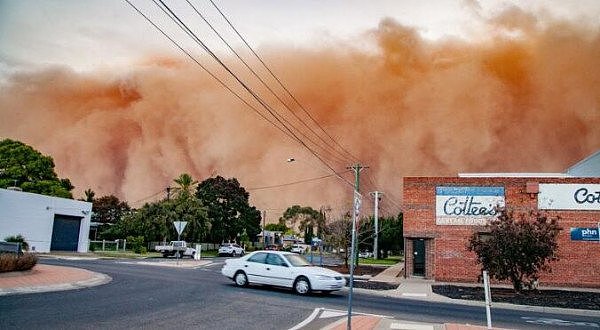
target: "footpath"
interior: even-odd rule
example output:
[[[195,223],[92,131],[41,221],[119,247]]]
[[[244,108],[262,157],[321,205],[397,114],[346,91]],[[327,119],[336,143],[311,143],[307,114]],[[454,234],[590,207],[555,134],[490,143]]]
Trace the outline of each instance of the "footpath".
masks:
[[[33,270],[22,272],[0,273],[0,296],[6,295],[21,294],[78,289],[106,284],[112,280],[111,276],[78,268],[39,264]],[[431,287],[434,282],[430,280],[406,278],[399,276],[402,271],[402,263],[389,268],[371,279],[373,281],[398,284],[398,288],[394,290],[370,290],[358,288],[354,288],[355,292],[391,297],[412,299],[478,306],[484,306],[484,302],[453,299],[433,293]],[[354,313],[351,319],[352,329],[369,330],[396,329],[423,330],[444,330],[485,329],[488,327],[476,325],[446,323],[442,324],[417,323],[399,320],[381,315]],[[298,330],[303,329],[312,330],[342,330],[347,328],[347,318],[344,311],[325,309],[316,309],[308,318],[290,330]],[[147,260],[136,260],[132,259],[124,262],[155,266],[191,269],[202,267],[213,262],[205,259],[201,260],[188,259],[151,261]],[[523,306],[504,303],[494,303],[494,307],[500,308],[587,316],[594,315],[600,317],[600,311],[580,310],[533,306]],[[93,259],[98,258],[70,256],[55,256],[58,258],[74,260]]]

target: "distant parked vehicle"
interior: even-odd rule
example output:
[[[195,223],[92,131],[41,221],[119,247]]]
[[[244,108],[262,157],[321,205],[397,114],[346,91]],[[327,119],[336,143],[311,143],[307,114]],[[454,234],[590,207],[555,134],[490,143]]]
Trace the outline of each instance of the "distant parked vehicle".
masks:
[[[270,244],[272,245],[267,245],[265,249],[265,250],[269,250],[276,251],[282,250],[282,247],[280,245]]]
[[[293,244],[290,251],[293,253],[304,254],[306,251],[306,247],[300,244]]]
[[[371,252],[367,251],[362,251],[364,252],[359,252],[359,257],[362,258],[371,258],[375,255]]]
[[[221,256],[242,256],[245,254],[245,250],[240,246],[238,244],[232,243],[222,243],[218,250],[218,255]]]
[[[175,256],[181,258],[185,256],[189,256],[193,259],[196,253],[196,249],[188,247],[186,241],[172,241],[167,245],[159,245],[155,246],[155,250],[162,253],[163,257]]]

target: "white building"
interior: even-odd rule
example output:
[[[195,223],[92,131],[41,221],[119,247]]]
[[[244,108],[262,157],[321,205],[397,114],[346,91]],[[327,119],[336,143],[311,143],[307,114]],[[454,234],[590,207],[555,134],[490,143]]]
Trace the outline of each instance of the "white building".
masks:
[[[69,251],[88,252],[88,241],[92,203],[5,189],[0,189],[0,240],[4,240],[7,236],[20,235],[24,237],[32,252]]]

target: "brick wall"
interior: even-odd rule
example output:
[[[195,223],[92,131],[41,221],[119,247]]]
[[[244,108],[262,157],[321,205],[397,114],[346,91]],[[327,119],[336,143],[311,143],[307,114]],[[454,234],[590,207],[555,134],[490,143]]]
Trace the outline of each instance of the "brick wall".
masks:
[[[536,194],[527,194],[526,189],[527,182],[548,183],[579,183],[596,184],[600,183],[600,178],[480,178],[438,177],[409,177],[404,179],[403,197],[405,248],[406,261],[405,276],[412,276],[412,238],[427,238],[426,247],[426,277],[440,281],[476,282],[480,274],[480,267],[477,263],[475,254],[468,251],[467,246],[469,238],[474,231],[483,231],[483,226],[437,226],[435,220],[436,186],[504,186],[506,206],[517,211],[537,210],[538,201]],[[570,240],[570,227],[596,227],[600,221],[600,211],[544,211],[551,217],[560,216],[560,225],[563,229],[559,235],[559,256],[560,260],[551,264],[552,273],[541,273],[539,284],[590,287],[600,287],[600,243]]]

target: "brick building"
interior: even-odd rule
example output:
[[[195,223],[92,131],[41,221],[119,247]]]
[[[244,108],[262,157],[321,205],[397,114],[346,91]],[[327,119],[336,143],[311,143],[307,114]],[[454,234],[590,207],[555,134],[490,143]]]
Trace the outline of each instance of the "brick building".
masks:
[[[568,170],[565,174],[482,174],[460,175],[456,177],[404,177],[404,211],[405,277],[418,276],[438,281],[459,282],[477,282],[481,266],[477,263],[475,254],[467,250],[468,241],[473,232],[483,232],[485,223],[495,216],[494,206],[500,205],[517,211],[541,210],[553,217],[560,216],[559,225],[563,228],[558,237],[559,260],[551,264],[553,272],[540,274],[540,284],[591,287],[600,287],[600,173],[600,166],[588,166],[599,163],[600,152]],[[575,177],[577,169],[586,169],[585,176]]]

